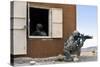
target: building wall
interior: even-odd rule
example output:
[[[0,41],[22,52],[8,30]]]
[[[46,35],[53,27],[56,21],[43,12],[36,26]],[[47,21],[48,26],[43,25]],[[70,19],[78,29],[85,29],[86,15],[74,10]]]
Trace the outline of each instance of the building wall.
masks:
[[[55,56],[61,54],[63,54],[64,44],[64,40],[69,37],[74,30],[76,30],[76,6],[75,5],[71,5],[65,4],[67,5],[63,4],[57,4],[43,3],[30,3],[31,5],[35,5],[39,6],[43,7],[42,6],[46,7],[55,8],[62,8],[63,10],[63,38],[49,38],[45,39],[41,38],[43,39],[39,38],[28,38],[27,36],[27,56],[35,58],[33,57],[44,57]]]

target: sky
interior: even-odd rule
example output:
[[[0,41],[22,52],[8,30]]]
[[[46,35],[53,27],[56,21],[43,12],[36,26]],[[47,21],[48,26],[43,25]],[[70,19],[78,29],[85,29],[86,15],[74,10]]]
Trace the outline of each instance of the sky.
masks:
[[[76,13],[77,17],[77,29],[79,32],[84,34],[87,35],[93,36],[93,39],[89,39],[85,41],[83,48],[87,47],[96,46],[97,46],[97,6],[92,6],[88,5],[90,6],[86,5],[77,5],[77,15]]]

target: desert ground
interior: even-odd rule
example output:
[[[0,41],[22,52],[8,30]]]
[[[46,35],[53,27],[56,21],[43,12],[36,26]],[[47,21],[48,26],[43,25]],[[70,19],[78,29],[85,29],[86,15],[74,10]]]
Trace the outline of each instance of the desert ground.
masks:
[[[81,52],[80,61],[80,62],[93,61],[97,61],[97,53],[93,53],[92,51],[87,51],[89,52]]]
[[[71,62],[59,61],[57,59],[57,61],[54,59],[61,58],[62,58],[61,54],[60,56],[51,57],[45,58],[32,58],[26,57],[14,58],[14,66],[25,66],[36,65],[40,65],[53,64],[57,64],[68,63],[72,63],[77,61],[75,61]],[[79,62],[78,60],[77,63],[82,62],[88,62],[97,61],[97,52],[89,51],[82,51],[80,57],[79,58]]]

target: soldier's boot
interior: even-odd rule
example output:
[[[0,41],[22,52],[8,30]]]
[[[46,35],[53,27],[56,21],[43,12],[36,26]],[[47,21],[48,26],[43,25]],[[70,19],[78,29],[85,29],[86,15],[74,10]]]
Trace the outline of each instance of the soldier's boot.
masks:
[[[65,55],[64,60],[64,61],[69,62],[73,61],[73,59],[70,54],[69,52],[65,52],[64,55]]]
[[[73,60],[73,58],[66,58],[65,56],[64,61],[68,62],[72,62]]]

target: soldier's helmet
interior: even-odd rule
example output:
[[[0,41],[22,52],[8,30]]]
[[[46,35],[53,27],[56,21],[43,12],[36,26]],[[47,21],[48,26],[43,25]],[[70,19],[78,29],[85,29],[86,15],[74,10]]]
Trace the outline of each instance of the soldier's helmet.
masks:
[[[75,36],[79,36],[81,34],[79,32],[75,30],[72,35]]]
[[[36,25],[36,29],[42,30],[43,29],[43,25],[39,23],[39,24]]]

